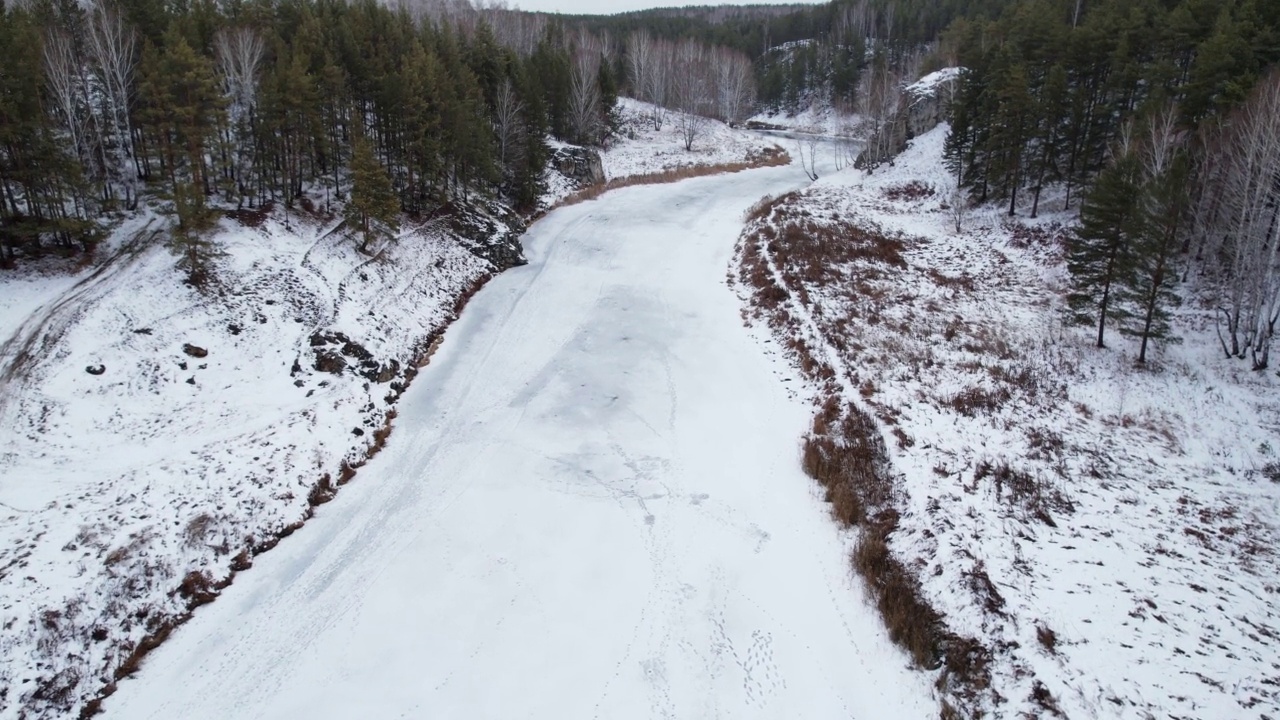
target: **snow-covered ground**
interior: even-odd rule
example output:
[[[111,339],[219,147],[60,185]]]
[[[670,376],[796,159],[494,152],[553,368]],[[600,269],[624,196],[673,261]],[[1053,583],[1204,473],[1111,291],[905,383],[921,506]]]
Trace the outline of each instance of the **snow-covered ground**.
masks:
[[[761,227],[809,226],[868,229],[890,240],[878,253],[832,245],[841,262],[822,255],[799,257],[783,240],[759,243],[787,279],[796,336],[835,368],[845,400],[863,405],[881,422],[901,491],[899,528],[890,536],[893,553],[917,572],[925,595],[957,634],[978,639],[993,655],[991,684],[979,706],[996,717],[1263,718],[1280,716],[1280,566],[1277,562],[1280,400],[1276,376],[1218,356],[1211,316],[1190,304],[1179,313],[1175,328],[1183,344],[1160,346],[1151,369],[1134,369],[1135,343],[1112,332],[1110,350],[1093,348],[1093,330],[1065,325],[1062,298],[1066,285],[1061,239],[1073,217],[1058,212],[1007,220],[1004,207],[968,212],[957,234],[949,205],[954,182],[941,163],[945,125],[919,138],[890,167],[830,175],[799,195],[784,199],[744,236],[749,243]],[[1042,198],[1041,209],[1062,207],[1061,195]]]
[[[817,491],[797,467],[798,441],[809,419],[809,403],[791,369],[742,325],[740,303],[725,276],[744,210],[760,197],[804,185],[801,169],[790,166],[618,191],[547,215],[524,238],[529,265],[501,274],[476,295],[401,403],[396,435],[353,484],[178,631],[105,704],[106,718],[628,718],[926,718],[936,710],[927,676],[908,670],[906,658],[889,642],[847,567],[847,541],[828,522]]]
[[[828,102],[814,104],[798,113],[790,114],[783,112],[766,112],[755,115],[747,121],[770,129],[783,130],[788,132],[837,137],[860,137],[863,120],[862,116],[837,110]]]
[[[707,117],[700,120],[694,141],[688,151],[678,124],[680,113],[637,100],[619,97],[617,109],[619,128],[599,154],[606,182],[653,175],[686,168],[723,169],[732,166],[775,164],[764,161],[780,148],[780,143],[755,132],[730,127],[722,122]],[[543,177],[546,190],[542,199],[542,210],[551,209],[584,188],[578,182],[548,167]],[[550,148],[577,147],[553,139]],[[660,118],[660,129],[655,129],[655,117]]]
[[[339,482],[342,462],[358,466],[374,442],[422,344],[451,319],[457,300],[494,270],[441,220],[410,228],[373,258],[359,254],[333,221],[293,213],[286,228],[279,212],[254,227],[226,218],[216,234],[225,254],[218,262],[217,281],[204,295],[185,285],[158,233],[165,221],[148,215],[124,223],[100,252],[103,261],[73,274],[51,277],[20,270],[3,276],[4,386],[0,394],[0,682],[0,717],[61,717],[108,683],[141,640],[183,613],[192,594],[203,593],[308,514],[312,489],[326,473]],[[498,217],[476,216],[480,236],[499,238],[509,231]],[[317,352],[348,366],[340,375],[316,370]]]
[[[767,150],[776,146],[775,142],[756,133],[739,130],[713,119],[704,119],[690,150],[686,150],[676,111],[663,111],[664,119],[661,130],[654,130],[652,105],[628,98],[620,98],[618,108],[621,124],[613,142],[601,155],[608,180],[691,166],[716,166],[743,163],[762,156]]]

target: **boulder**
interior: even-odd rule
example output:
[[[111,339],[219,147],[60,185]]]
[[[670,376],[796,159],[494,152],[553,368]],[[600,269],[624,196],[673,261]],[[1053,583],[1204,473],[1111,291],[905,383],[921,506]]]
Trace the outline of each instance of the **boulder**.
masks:
[[[554,151],[551,161],[553,167],[560,173],[573,180],[581,187],[604,183],[606,179],[601,158],[598,152],[592,149],[577,147],[560,147]]]
[[[340,374],[346,367],[346,359],[341,355],[335,352],[328,350],[317,350],[315,354],[315,359],[314,366],[317,371],[334,374]]]

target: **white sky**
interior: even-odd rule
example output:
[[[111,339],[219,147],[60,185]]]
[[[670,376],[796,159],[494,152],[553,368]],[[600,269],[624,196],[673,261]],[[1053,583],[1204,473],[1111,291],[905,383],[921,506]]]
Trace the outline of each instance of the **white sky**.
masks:
[[[530,11],[557,12],[567,14],[613,14],[650,8],[692,5],[737,5],[793,3],[819,4],[828,0],[641,0],[508,0],[511,7]]]

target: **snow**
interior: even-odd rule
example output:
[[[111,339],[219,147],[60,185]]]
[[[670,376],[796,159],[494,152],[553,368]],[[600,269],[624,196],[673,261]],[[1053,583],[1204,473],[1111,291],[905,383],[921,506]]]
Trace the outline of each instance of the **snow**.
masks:
[[[845,113],[835,108],[828,102],[817,102],[795,114],[782,111],[766,111],[753,116],[748,122],[755,123],[788,132],[829,137],[860,137],[863,117],[855,113]]]
[[[306,516],[309,491],[324,473],[336,473],[340,461],[358,462],[388,412],[389,385],[314,371],[311,336],[318,331],[344,333],[383,363],[407,367],[419,342],[449,321],[456,299],[492,269],[438,223],[409,229],[374,260],[357,253],[352,240],[332,231],[337,222],[293,213],[288,229],[276,213],[256,229],[225,219],[217,235],[226,254],[219,262],[219,282],[206,296],[182,284],[171,253],[154,233],[164,221],[145,215],[120,226],[102,254],[111,259],[72,276],[45,278],[21,271],[4,276],[4,325],[11,333],[3,372],[20,363],[0,395],[0,518],[0,688],[0,718],[51,712],[97,691],[141,637],[186,608],[174,591],[189,571],[223,578],[240,550],[262,543]],[[208,351],[203,359],[183,352],[187,342]],[[85,371],[98,364],[106,368],[100,376]],[[40,687],[46,703],[31,696]]]
[[[964,71],[962,67],[947,67],[927,74],[905,88],[906,92],[914,97],[932,96],[939,85],[951,82],[959,78]]]
[[[789,204],[815,223],[851,222],[902,236],[907,268],[884,270],[855,262],[837,269],[845,283],[804,286],[807,316],[817,325],[806,341],[820,344],[845,381],[844,399],[866,406],[882,423],[903,493],[899,529],[890,537],[893,550],[907,566],[918,568],[925,595],[959,634],[976,637],[994,653],[992,688],[982,709],[1002,717],[1045,716],[1053,704],[1067,717],[1275,717],[1280,711],[1276,556],[1280,484],[1267,477],[1276,468],[1277,378],[1219,357],[1210,313],[1188,302],[1174,324],[1182,344],[1159,346],[1152,369],[1134,370],[1136,343],[1112,331],[1107,351],[1092,347],[1094,330],[1064,324],[1065,275],[1060,238],[1074,220],[1070,213],[1044,211],[1064,204],[1061,190],[1046,192],[1037,221],[1021,203],[1018,219],[1007,220],[1007,206],[973,209],[957,234],[950,211],[954,181],[941,162],[946,125],[918,138],[891,166],[828,175]],[[990,410],[962,413],[954,402],[963,391],[996,393],[1003,387],[1013,394]],[[1028,494],[981,472],[982,463],[1007,464],[1033,486]],[[1056,634],[1056,644],[1041,640],[1041,627]],[[1050,692],[1048,698],[1033,699],[1038,682]]]
[[[661,131],[655,131],[649,116],[652,112],[652,105],[629,98],[620,98],[618,109],[621,125],[615,140],[601,155],[608,180],[689,166],[711,166],[742,163],[774,146],[774,142],[755,133],[733,128],[718,120],[707,119],[689,151],[685,151],[683,139],[676,124],[678,112],[669,110]]]
[[[937,712],[927,675],[908,670],[906,658],[890,643],[847,568],[849,542],[829,520],[816,488],[799,470],[798,441],[810,417],[809,399],[774,345],[762,345],[740,319],[741,306],[725,275],[744,211],[762,196],[802,186],[804,175],[794,165],[622,190],[548,214],[524,237],[529,264],[500,275],[475,296],[402,401],[392,441],[337,498],[177,631],[105,704],[106,718],[569,717],[926,718]]]

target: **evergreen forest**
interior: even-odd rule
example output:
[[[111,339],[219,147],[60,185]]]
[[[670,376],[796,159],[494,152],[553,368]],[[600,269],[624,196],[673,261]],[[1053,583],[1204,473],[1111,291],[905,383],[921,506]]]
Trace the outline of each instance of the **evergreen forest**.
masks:
[[[1054,210],[1078,209],[1082,219],[1068,253],[1074,317],[1097,326],[1100,346],[1110,324],[1141,338],[1143,360],[1149,340],[1162,337],[1185,280],[1208,277],[1220,313],[1222,352],[1262,367],[1280,309],[1280,272],[1275,271],[1280,219],[1280,75],[1280,3],[1255,0],[841,0],[824,4],[667,9],[605,16],[555,16],[446,0],[392,5],[363,0],[4,0],[0,41],[0,266],[45,254],[91,252],[116,219],[145,205],[172,218],[171,241],[183,267],[198,281],[213,252],[207,233],[218,213],[309,206],[344,214],[367,247],[377,234],[392,231],[401,217],[447,212],[451,205],[488,197],[529,212],[538,205],[551,139],[586,145],[607,144],[616,128],[615,101],[621,93],[690,114],[740,121],[760,110],[797,111],[816,103],[858,114],[872,134],[901,110],[903,86],[933,68],[965,68],[949,91],[948,163],[972,203],[1003,203],[1011,214],[1039,215],[1043,190],[1056,187]]]

